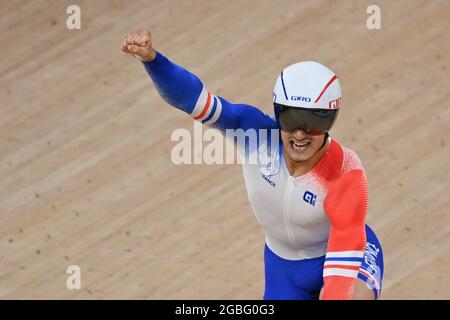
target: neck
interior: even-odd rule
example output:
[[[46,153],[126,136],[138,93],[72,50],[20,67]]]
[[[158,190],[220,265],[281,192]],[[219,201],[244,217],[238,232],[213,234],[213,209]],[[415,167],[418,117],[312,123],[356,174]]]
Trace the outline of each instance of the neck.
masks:
[[[325,145],[318,151],[309,159],[304,161],[296,161],[292,159],[288,156],[286,156],[286,152],[284,152],[285,163],[290,175],[294,177],[298,177],[303,175],[309,172],[323,156],[327,152],[329,145],[328,138]]]

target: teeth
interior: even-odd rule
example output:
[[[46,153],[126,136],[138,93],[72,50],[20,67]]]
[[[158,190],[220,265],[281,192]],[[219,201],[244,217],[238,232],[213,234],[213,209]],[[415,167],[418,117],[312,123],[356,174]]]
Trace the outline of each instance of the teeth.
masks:
[[[297,146],[304,146],[308,144],[310,142],[308,141],[304,142],[300,142],[292,141],[293,144]]]
[[[291,142],[294,147],[299,148],[306,147],[309,143],[309,141],[308,141],[301,143],[297,142],[293,140]]]

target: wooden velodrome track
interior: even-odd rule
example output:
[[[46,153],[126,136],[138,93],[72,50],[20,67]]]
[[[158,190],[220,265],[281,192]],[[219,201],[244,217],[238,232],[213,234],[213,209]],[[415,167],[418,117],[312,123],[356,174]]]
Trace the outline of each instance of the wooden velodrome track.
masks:
[[[7,299],[132,299],[261,299],[263,292],[263,234],[250,209],[239,165],[173,165],[170,159],[172,130],[186,127],[193,133],[193,121],[186,115],[165,105],[140,64],[120,51],[121,35],[139,25],[152,30],[156,48],[174,61],[197,74],[211,91],[234,102],[246,102],[271,113],[273,83],[282,67],[300,60],[317,60],[336,70],[344,89],[343,107],[332,133],[333,137],[359,154],[365,166],[369,180],[370,200],[368,221],[382,241],[385,258],[384,299],[450,299],[450,227],[450,142],[449,75],[449,1],[377,1],[382,13],[382,30],[368,30],[366,9],[373,1],[246,1],[120,1],[0,1],[0,54],[0,298]],[[82,30],[66,29],[66,6],[75,3],[82,8]],[[81,266],[82,290],[66,289],[66,268],[72,264]]]

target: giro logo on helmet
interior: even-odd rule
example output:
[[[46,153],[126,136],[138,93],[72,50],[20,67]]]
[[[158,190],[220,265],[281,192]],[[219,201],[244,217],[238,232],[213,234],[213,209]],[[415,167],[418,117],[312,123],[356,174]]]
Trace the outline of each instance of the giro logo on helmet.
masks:
[[[311,102],[311,98],[307,97],[297,96],[291,96],[291,100],[298,101],[300,101]]]

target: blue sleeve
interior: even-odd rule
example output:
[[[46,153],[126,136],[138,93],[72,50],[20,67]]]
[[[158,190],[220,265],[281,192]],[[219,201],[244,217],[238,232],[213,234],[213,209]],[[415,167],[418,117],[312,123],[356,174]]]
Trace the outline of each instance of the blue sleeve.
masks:
[[[156,58],[149,62],[144,63],[145,69],[153,81],[159,93],[164,100],[171,105],[189,114],[194,119],[204,124],[223,130],[228,129],[273,128],[275,124],[274,120],[257,108],[246,104],[233,104],[222,98],[211,94],[204,86],[198,77],[181,67],[172,62],[160,53],[157,52]]]

